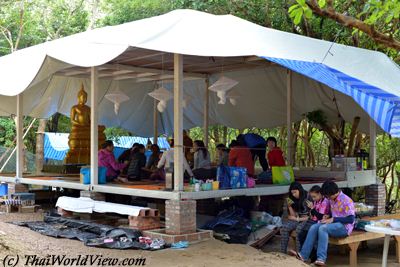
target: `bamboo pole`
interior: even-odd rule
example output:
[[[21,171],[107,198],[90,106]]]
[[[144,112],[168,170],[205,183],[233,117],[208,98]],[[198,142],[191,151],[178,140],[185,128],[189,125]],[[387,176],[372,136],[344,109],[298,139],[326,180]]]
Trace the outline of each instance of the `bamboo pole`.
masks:
[[[182,105],[183,97],[183,56],[180,54],[174,54],[174,191],[183,191],[183,183],[184,173],[183,162],[184,158],[183,147],[183,109]]]

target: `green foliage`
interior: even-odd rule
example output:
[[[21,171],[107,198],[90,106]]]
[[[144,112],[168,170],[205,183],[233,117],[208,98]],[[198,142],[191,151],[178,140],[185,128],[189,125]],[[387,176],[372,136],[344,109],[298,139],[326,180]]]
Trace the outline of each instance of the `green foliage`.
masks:
[[[327,125],[327,117],[325,113],[321,110],[314,110],[316,111],[308,112],[306,115],[307,120],[310,122],[320,126],[323,127]]]
[[[13,142],[16,135],[15,128],[15,124],[13,120],[9,118],[1,117],[0,118],[0,146],[3,146],[8,147],[12,146],[14,142]]]
[[[99,25],[116,25],[132,21],[150,17],[163,14],[174,9],[170,3],[174,1],[164,0],[103,0],[101,6],[101,7],[106,16],[96,23]]]
[[[110,127],[105,129],[104,134],[105,134],[107,139],[110,140],[114,140],[117,142],[118,142],[118,138],[122,136],[131,136],[131,133],[128,131],[122,128],[116,127]]]

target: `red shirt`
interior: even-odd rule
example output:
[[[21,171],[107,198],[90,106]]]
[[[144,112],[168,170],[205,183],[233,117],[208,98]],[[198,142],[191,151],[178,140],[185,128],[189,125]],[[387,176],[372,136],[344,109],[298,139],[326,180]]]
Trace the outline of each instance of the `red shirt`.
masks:
[[[234,147],[230,149],[229,156],[229,161],[228,166],[243,167],[247,169],[248,176],[249,175],[250,176],[254,175],[254,162],[252,158],[252,155],[250,151],[247,147],[243,147],[239,146],[238,147]]]
[[[270,151],[268,153],[268,161],[270,168],[274,166],[286,166],[286,164],[283,156],[283,152],[279,147],[275,147]]]

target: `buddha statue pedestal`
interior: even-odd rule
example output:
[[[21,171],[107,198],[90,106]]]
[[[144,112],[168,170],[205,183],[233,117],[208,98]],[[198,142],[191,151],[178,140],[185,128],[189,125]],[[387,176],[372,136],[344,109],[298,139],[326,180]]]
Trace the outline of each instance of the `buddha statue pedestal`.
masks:
[[[79,166],[91,164],[90,163],[90,108],[86,105],[87,99],[87,94],[84,90],[83,83],[80,90],[78,94],[78,104],[71,108],[70,119],[72,125],[68,143],[69,147],[69,150],[65,159],[67,173],[79,173]],[[105,127],[101,125],[98,128],[98,145],[99,147],[104,143],[106,138],[104,133]]]
[[[90,127],[72,127],[69,137],[68,146],[69,144],[70,149],[67,154],[65,161],[65,163],[69,165],[73,164],[82,165],[86,165],[90,164]],[[100,149],[101,145],[105,142],[106,138],[104,133],[105,127],[101,125],[102,126],[98,126],[98,148]]]

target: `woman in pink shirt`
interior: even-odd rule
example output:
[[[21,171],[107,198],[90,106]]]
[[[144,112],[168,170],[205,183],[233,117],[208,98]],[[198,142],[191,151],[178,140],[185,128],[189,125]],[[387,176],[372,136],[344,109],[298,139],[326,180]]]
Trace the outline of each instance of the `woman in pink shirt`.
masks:
[[[107,168],[106,177],[106,181],[109,182],[116,180],[118,180],[122,182],[127,182],[127,179],[118,177],[121,172],[129,163],[130,162],[126,161],[123,163],[119,163],[117,162],[113,153],[114,146],[112,141],[111,140],[107,140],[102,144],[102,148],[98,153],[98,166],[101,167],[105,167]]]

